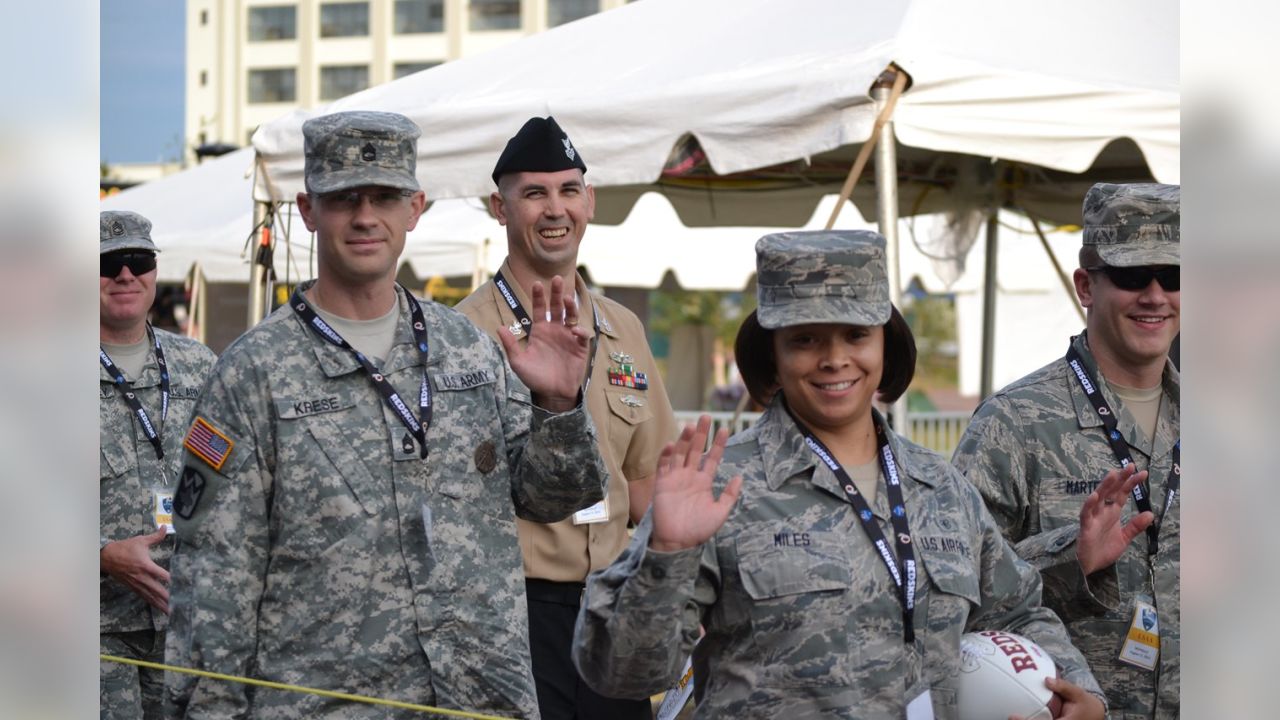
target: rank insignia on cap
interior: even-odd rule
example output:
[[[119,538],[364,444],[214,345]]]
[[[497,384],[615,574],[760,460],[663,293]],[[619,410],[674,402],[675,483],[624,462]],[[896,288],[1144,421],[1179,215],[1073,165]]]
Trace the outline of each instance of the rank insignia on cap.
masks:
[[[125,231],[124,227],[122,223],[116,220],[111,226],[111,231],[113,235],[118,236],[123,235]]]
[[[235,443],[225,434],[217,429],[202,417],[196,417],[182,444],[189,451],[209,464],[215,471],[219,471],[226,461]]]
[[[377,151],[375,146],[371,143],[366,143],[361,149],[361,160],[368,162],[374,162],[377,158]]]
[[[563,144],[565,148],[565,153],[567,157],[571,160],[573,160],[576,154],[574,149],[571,144],[570,140],[567,137],[562,139]]]

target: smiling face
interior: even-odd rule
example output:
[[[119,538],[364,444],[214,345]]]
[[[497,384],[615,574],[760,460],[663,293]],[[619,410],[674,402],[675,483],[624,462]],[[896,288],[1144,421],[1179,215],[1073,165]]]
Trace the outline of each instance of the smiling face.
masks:
[[[807,324],[776,329],[773,337],[778,386],[792,411],[799,419],[815,431],[840,432],[870,419],[872,402],[883,375],[885,347],[884,327],[837,324]]]
[[[581,171],[575,168],[556,172],[528,172],[510,173],[501,177],[498,191],[490,196],[490,205],[494,215],[507,229],[509,259],[530,268],[537,275],[543,277],[554,275],[570,276],[576,266],[578,249],[589,222],[594,216],[594,189],[586,184]]]
[[[297,194],[297,204],[307,228],[316,234],[318,276],[323,281],[347,287],[353,287],[384,282],[394,278],[400,256],[404,248],[407,232],[415,228],[425,204],[425,196],[421,190],[404,197],[398,189],[370,186],[321,195]],[[353,201],[353,191],[359,198]]]
[[[103,340],[114,342],[133,341],[142,337],[147,316],[155,297],[156,269],[136,275],[125,265],[114,278],[100,277],[100,335]]]
[[[1115,286],[1104,272],[1076,269],[1074,279],[1081,304],[1088,309],[1087,324],[1089,343],[1104,376],[1114,382],[1133,387],[1148,387],[1158,381],[1171,345],[1180,328],[1180,291],[1166,291],[1154,279],[1140,290],[1126,290]]]

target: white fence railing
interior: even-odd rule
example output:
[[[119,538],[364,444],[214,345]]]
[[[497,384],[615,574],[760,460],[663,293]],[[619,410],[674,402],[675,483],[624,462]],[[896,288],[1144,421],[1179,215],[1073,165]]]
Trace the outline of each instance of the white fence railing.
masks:
[[[906,436],[914,442],[937,452],[949,458],[968,424],[971,412],[912,412],[907,415]],[[760,413],[744,412],[736,417],[732,411],[675,411],[677,427],[695,423],[703,413],[712,417],[713,432],[721,427],[728,427],[731,435],[747,428],[760,417]]]

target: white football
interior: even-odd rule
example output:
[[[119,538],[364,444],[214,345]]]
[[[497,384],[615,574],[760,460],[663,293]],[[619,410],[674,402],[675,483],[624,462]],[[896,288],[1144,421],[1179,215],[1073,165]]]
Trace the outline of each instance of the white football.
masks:
[[[1020,715],[1030,720],[1049,720],[1053,717],[1048,705],[1054,693],[1045,686],[1045,679],[1058,675],[1054,661],[1043,649],[1029,639],[1013,633],[989,630],[965,634],[961,640],[961,671],[958,694],[960,720],[1003,720],[1012,715]]]

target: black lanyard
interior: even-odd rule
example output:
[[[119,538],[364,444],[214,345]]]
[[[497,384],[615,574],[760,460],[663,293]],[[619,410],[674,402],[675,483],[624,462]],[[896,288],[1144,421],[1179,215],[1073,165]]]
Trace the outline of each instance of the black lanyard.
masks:
[[[295,289],[290,301],[292,307],[304,322],[320,337],[331,344],[352,352],[366,372],[386,404],[418,441],[421,458],[425,459],[428,454],[426,434],[431,422],[432,413],[431,388],[426,369],[428,358],[428,339],[424,314],[419,303],[407,290],[402,288],[410,307],[413,333],[423,367],[423,373],[420,394],[421,423],[401,398],[395,389],[365,355],[354,348],[310,307],[300,290]]]
[[[163,426],[167,417],[170,391],[170,379],[162,348],[158,338],[148,322],[146,328],[148,337],[152,340],[155,356],[160,372],[161,408],[160,427],[156,427],[151,421],[132,386],[123,373],[113,362],[105,350],[100,347],[100,363],[111,377],[126,403],[137,419],[146,437],[152,445],[158,460],[163,460],[164,453],[161,435]]]
[[[500,270],[494,274],[493,280],[503,298],[515,316],[519,324],[527,335],[532,323],[530,316],[519,301],[510,285]],[[594,365],[600,331],[600,317],[588,293],[588,301],[591,305],[593,321],[593,334],[590,344],[590,350],[583,383],[584,394],[588,386]]]
[[[896,536],[896,560],[865,498],[858,491],[849,475],[828,449],[787,407],[788,411],[808,446],[832,471],[842,486],[847,500],[854,508],[865,532],[873,544],[899,590],[898,598],[902,608],[905,643],[914,643],[913,619],[917,579],[917,570],[898,469],[886,432],[880,423],[875,423],[880,466],[886,480],[886,492],[891,507],[890,520]]]
[[[1115,414],[1106,401],[1099,385],[1084,363],[1080,355],[1072,344],[1066,355],[1066,362],[1075,375],[1081,387],[1103,423],[1109,445],[1122,468],[1134,463],[1127,444],[1119,430]],[[1153,556],[1158,550],[1159,529],[1178,492],[1180,484],[1180,438],[1175,442],[1172,452],[1172,464],[1166,484],[1166,494],[1161,515],[1146,530],[1149,541],[1148,554]],[[1152,512],[1149,494],[1149,488],[1140,483],[1133,488],[1132,495],[1139,512]]]

